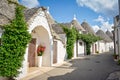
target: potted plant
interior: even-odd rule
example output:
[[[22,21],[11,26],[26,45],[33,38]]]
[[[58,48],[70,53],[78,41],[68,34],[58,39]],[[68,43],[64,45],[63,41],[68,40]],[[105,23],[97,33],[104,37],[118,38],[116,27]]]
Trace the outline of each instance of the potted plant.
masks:
[[[41,67],[42,65],[42,56],[46,48],[45,46],[39,45],[37,48],[38,61],[38,67]]]
[[[114,54],[113,56],[116,61],[118,58],[118,54]]]
[[[44,52],[46,47],[41,45],[39,45],[37,49],[37,54],[38,56],[42,56]]]
[[[97,54],[99,54],[99,51],[96,51]]]

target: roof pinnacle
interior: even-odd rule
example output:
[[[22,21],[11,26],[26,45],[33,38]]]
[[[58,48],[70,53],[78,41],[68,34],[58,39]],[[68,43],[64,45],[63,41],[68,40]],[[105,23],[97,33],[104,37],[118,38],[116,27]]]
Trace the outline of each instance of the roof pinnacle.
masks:
[[[73,20],[76,20],[76,15],[74,13],[74,17]]]

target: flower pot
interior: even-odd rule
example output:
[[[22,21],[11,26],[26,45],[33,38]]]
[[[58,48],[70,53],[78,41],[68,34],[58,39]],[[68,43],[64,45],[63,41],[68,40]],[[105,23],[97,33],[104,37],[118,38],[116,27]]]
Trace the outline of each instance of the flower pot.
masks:
[[[38,56],[38,67],[41,67],[42,65],[42,56]]]
[[[118,59],[118,55],[114,55],[114,59]]]

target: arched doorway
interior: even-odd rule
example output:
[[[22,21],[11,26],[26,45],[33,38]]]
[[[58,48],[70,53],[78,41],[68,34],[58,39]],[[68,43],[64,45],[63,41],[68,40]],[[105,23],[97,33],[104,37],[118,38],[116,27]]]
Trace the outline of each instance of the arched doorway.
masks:
[[[46,47],[44,54],[42,56],[42,66],[47,66],[45,67],[51,66],[51,53],[50,49],[51,47],[50,42],[51,44],[49,37],[48,31],[42,26],[38,26],[34,28],[31,33],[32,37],[31,43],[29,44],[28,53],[28,57],[29,67],[33,67],[38,65],[37,61],[38,63],[37,58],[37,47],[38,45],[42,45]]]

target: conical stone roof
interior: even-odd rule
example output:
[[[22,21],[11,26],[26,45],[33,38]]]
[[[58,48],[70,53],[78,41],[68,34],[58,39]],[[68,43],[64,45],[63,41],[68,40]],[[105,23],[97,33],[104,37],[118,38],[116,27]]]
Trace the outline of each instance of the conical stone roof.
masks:
[[[106,33],[113,41],[113,34],[109,31],[107,29]]]
[[[59,25],[61,24],[52,24],[52,29],[58,34],[63,34],[64,32],[61,26]]]
[[[88,33],[96,35],[93,29],[87,22],[83,22],[81,25]]]
[[[56,23],[54,19],[53,18],[50,13],[46,12],[47,19],[48,21],[51,25]]]
[[[105,33],[101,30],[99,30],[96,32],[96,36],[97,35],[102,39],[107,42],[112,42],[112,39]]]
[[[80,30],[81,31],[85,31],[85,30],[81,25],[81,23],[80,25],[78,21],[74,19],[74,20],[71,21],[71,24],[79,31]]]
[[[14,19],[15,15],[15,9],[16,5],[14,3],[9,3],[8,0],[0,0],[0,24],[1,26],[7,24],[13,19]],[[14,0],[11,0],[13,2]],[[15,0],[16,1],[18,0]],[[9,0],[9,1],[10,1],[10,0]]]
[[[26,8],[24,12],[25,18],[27,22],[35,15],[40,8],[34,8],[28,9]]]

